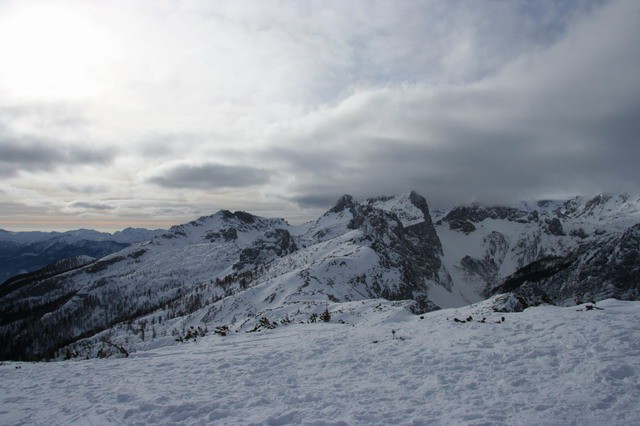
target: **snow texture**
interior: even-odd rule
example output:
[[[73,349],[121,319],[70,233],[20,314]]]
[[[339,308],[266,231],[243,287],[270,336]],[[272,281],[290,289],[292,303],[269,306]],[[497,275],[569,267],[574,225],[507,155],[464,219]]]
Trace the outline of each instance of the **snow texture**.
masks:
[[[272,425],[295,424],[317,425],[434,424],[529,424],[632,425],[640,419],[640,302],[624,302],[611,299],[598,303],[598,309],[585,305],[571,307],[539,306],[519,312],[495,312],[495,308],[516,309],[513,297],[500,296],[478,304],[415,316],[396,303],[376,300],[330,304],[331,323],[291,324],[256,333],[232,333],[226,336],[209,335],[193,342],[134,353],[129,358],[80,360],[52,363],[5,363],[0,366],[0,424],[54,425],[59,424],[240,424]]]

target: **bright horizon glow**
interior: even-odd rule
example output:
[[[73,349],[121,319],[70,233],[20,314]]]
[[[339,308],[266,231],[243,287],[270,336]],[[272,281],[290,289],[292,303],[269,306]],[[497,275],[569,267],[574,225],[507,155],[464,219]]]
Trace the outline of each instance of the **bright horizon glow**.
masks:
[[[113,233],[128,228],[143,228],[151,230],[156,229],[167,229],[174,225],[180,224],[165,220],[155,220],[132,221],[126,225],[120,222],[97,221],[93,220],[82,221],[76,219],[70,220],[33,220],[30,224],[9,222],[4,226],[0,227],[0,229],[11,232],[30,232],[34,231],[51,232],[63,232],[81,229],[90,229],[102,232]]]

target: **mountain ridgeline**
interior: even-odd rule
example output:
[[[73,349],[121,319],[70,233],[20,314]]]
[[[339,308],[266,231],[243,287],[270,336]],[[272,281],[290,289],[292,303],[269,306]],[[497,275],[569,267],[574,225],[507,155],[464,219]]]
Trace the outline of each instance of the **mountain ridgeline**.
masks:
[[[626,195],[604,195],[589,199],[576,198],[565,202],[547,201],[510,207],[463,206],[431,214],[424,197],[413,192],[392,197],[380,197],[357,202],[347,194],[315,221],[293,227],[282,219],[263,218],[244,212],[221,211],[186,224],[176,226],[144,243],[134,244],[98,260],[81,257],[68,268],[52,269],[25,276],[0,286],[0,337],[5,344],[0,350],[1,359],[30,359],[108,356],[182,341],[214,328],[217,332],[254,331],[284,323],[315,321],[321,314],[340,311],[343,304],[372,299],[387,299],[416,313],[474,303],[500,292],[514,292],[530,303],[572,304],[576,299],[599,300],[604,298],[637,299],[639,295],[640,249],[640,200]]]

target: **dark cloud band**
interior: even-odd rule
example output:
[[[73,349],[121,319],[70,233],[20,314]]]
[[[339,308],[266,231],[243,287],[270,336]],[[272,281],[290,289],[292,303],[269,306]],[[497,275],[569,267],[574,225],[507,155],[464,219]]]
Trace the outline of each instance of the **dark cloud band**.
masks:
[[[102,203],[95,203],[89,202],[77,201],[70,204],[70,207],[75,208],[81,209],[98,210],[110,210],[114,208],[115,207]]]
[[[174,165],[159,171],[156,175],[149,178],[148,182],[167,188],[189,188],[206,189],[229,188],[239,188],[252,186],[267,183],[270,178],[269,172],[261,169],[248,166],[232,166],[211,163],[207,164],[197,165],[182,164]]]
[[[14,176],[21,171],[33,172],[50,171],[63,166],[69,166],[93,164],[106,164],[112,161],[115,155],[112,150],[88,148],[59,141],[45,140],[23,137],[18,137],[5,133],[0,127],[0,177]]]

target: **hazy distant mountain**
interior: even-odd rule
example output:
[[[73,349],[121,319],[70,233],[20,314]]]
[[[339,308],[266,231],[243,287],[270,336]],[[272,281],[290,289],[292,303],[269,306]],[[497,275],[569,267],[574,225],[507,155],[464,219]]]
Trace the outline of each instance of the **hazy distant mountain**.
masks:
[[[123,249],[131,244],[147,241],[165,230],[150,230],[135,228],[127,228],[122,231],[118,231],[113,234],[84,229],[62,232],[12,232],[0,229],[0,283],[16,275],[28,273],[35,271],[59,260],[82,255],[99,258]]]
[[[565,202],[547,201],[514,207],[463,206],[438,212],[435,225],[425,199],[414,192],[391,197],[381,197],[358,202],[346,195],[316,221],[292,227],[285,221],[225,210],[170,229],[165,234],[55,276],[28,278],[15,282],[0,300],[0,338],[11,343],[2,348],[2,358],[57,356],[66,353],[95,356],[113,349],[105,341],[131,349],[169,344],[197,329],[227,324],[246,331],[282,322],[304,321],[323,312],[327,303],[336,304],[374,299],[391,300],[415,313],[478,302],[499,290],[509,290],[529,297],[529,303],[542,300],[570,304],[578,296],[586,299],[638,298],[639,236],[640,200],[626,195],[601,196],[588,200],[577,198]]]

